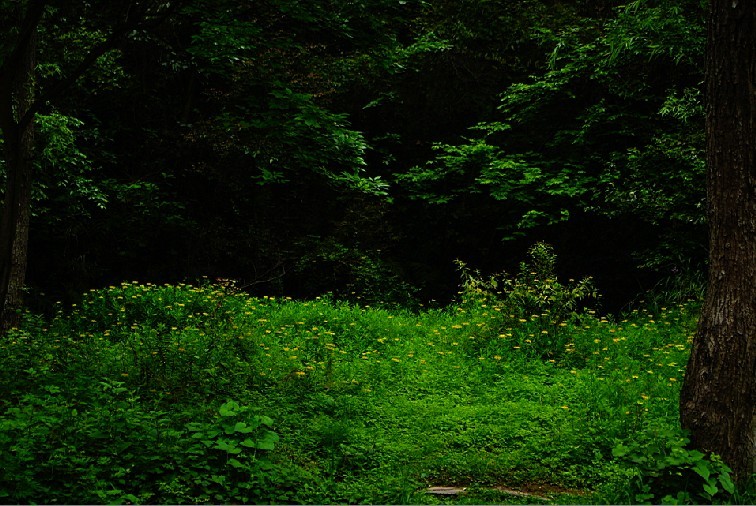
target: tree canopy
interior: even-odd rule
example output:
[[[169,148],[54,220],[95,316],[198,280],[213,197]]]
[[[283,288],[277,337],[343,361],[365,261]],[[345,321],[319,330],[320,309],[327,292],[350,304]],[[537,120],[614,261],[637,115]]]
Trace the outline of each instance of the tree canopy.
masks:
[[[82,288],[132,277],[169,281],[204,276],[237,278],[266,292],[313,295],[329,291],[339,296],[405,303],[451,297],[456,257],[493,271],[515,268],[515,260],[538,239],[554,243],[570,273],[595,275],[608,305],[619,307],[661,279],[687,271],[696,278],[706,256],[702,86],[705,2],[686,0],[630,3],[522,0],[516,2],[388,0],[374,2],[187,0],[177,3],[119,2],[98,6],[77,2],[7,2],[0,53],[6,68],[33,10],[38,8],[38,51],[34,77],[36,126],[28,282],[35,290],[78,293]]]

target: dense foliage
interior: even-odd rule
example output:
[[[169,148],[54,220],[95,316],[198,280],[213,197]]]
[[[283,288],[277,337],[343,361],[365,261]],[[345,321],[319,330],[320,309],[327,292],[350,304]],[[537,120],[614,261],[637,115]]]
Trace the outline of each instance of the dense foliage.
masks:
[[[559,224],[580,211],[616,220],[623,218],[661,237],[652,244],[638,244],[634,249],[647,266],[677,265],[700,260],[700,239],[705,193],[705,172],[703,152],[703,112],[699,87],[703,78],[701,59],[703,52],[703,7],[689,2],[634,2],[618,10],[615,18],[598,21],[583,20],[583,25],[555,31],[542,29],[540,36],[553,49],[545,72],[510,86],[501,96],[500,121],[487,121],[473,126],[473,134],[464,144],[437,144],[434,160],[399,177],[421,199],[441,205],[469,195],[489,195],[508,218],[501,225],[511,235],[522,235],[534,227]]]
[[[176,282],[205,276],[233,278],[262,293],[314,296],[329,292],[338,297],[404,305],[451,299],[455,258],[490,272],[516,269],[515,259],[539,239],[554,243],[571,275],[593,275],[609,308],[617,308],[665,277],[697,279],[705,253],[701,91],[704,4],[696,0],[612,2],[386,0],[367,2],[269,0],[251,3],[232,0],[186,0],[172,4],[146,3],[157,13],[95,59],[80,79],[70,80],[87,56],[124,29],[127,1],[99,7],[74,1],[48,4],[40,23],[36,87],[44,101],[37,119],[37,154],[29,272],[31,286],[74,299],[81,290],[131,278]],[[0,58],[6,59],[22,26],[25,2],[5,2]]]

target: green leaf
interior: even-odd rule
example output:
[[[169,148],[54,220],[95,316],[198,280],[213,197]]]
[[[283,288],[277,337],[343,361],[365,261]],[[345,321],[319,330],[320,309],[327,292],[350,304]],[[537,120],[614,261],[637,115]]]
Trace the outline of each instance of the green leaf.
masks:
[[[262,442],[258,442],[256,448],[260,450],[263,450],[270,451],[274,450],[275,446],[273,442],[265,441],[260,441]]]
[[[235,432],[245,434],[253,432],[256,428],[248,426],[245,422],[238,422],[234,425],[233,430]]]
[[[243,441],[240,444],[243,446],[251,448],[257,448],[257,442],[252,439],[248,438]]]
[[[719,490],[717,486],[715,484],[705,483],[703,486],[704,490],[711,496],[714,496]]]
[[[231,458],[227,461],[231,466],[238,469],[240,468],[244,468],[247,466],[235,458]]]
[[[701,460],[697,462],[695,466],[693,467],[693,471],[700,475],[704,480],[708,481],[711,474],[711,471],[709,467],[709,462]]]
[[[694,450],[687,452],[689,462],[696,462],[701,461],[705,459],[705,454],[697,450]]]
[[[735,486],[728,473],[721,473],[718,478],[719,481],[723,488],[730,494],[735,494]]]
[[[249,438],[244,440],[241,444],[243,446],[257,449],[262,450],[267,450],[269,451],[275,449],[275,443],[279,441],[279,436],[275,433],[271,431],[266,431],[262,438],[258,440],[254,440]]]
[[[239,412],[239,404],[233,401],[229,401],[229,402],[222,404],[219,409],[219,414],[224,417],[236,416]]]
[[[616,446],[612,449],[612,454],[615,458],[619,458],[623,457],[629,453],[630,449],[630,448],[621,444],[620,444]]]

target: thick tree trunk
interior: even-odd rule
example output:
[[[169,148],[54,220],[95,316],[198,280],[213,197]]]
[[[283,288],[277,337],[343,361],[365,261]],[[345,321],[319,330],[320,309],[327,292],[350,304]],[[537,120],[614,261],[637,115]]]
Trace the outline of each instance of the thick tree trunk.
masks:
[[[719,454],[732,469],[738,482],[747,479],[756,469],[756,322],[756,137],[756,7],[753,2],[744,0],[711,0],[707,56],[707,144],[710,250],[708,289],[697,334],[695,338],[680,401],[682,427],[691,430],[694,446]]]

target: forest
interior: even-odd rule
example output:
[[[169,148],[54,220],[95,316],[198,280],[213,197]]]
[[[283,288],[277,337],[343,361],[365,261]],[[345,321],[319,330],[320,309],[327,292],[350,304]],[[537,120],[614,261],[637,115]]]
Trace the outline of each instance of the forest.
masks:
[[[755,85],[756,38],[730,38],[744,51],[713,51],[719,25],[756,31],[754,6],[730,6],[747,21],[731,22],[721,0],[173,0],[0,0],[0,171],[4,188],[0,236],[0,357],[0,500],[4,503],[123,504],[453,504],[752,503],[756,498],[754,474],[756,342],[756,271],[753,122],[756,104],[717,84],[726,56]],[[695,416],[704,398],[733,415],[736,450],[710,441],[732,439],[710,428],[723,420]],[[715,167],[727,166],[724,153],[746,153],[738,180],[740,187],[719,192]],[[740,394],[725,400],[691,380],[717,364],[718,375]],[[745,236],[736,264],[712,263],[719,246]],[[741,103],[748,120],[729,130],[717,108]],[[728,292],[706,273],[710,265],[743,281]],[[723,303],[740,317],[715,317]]]

